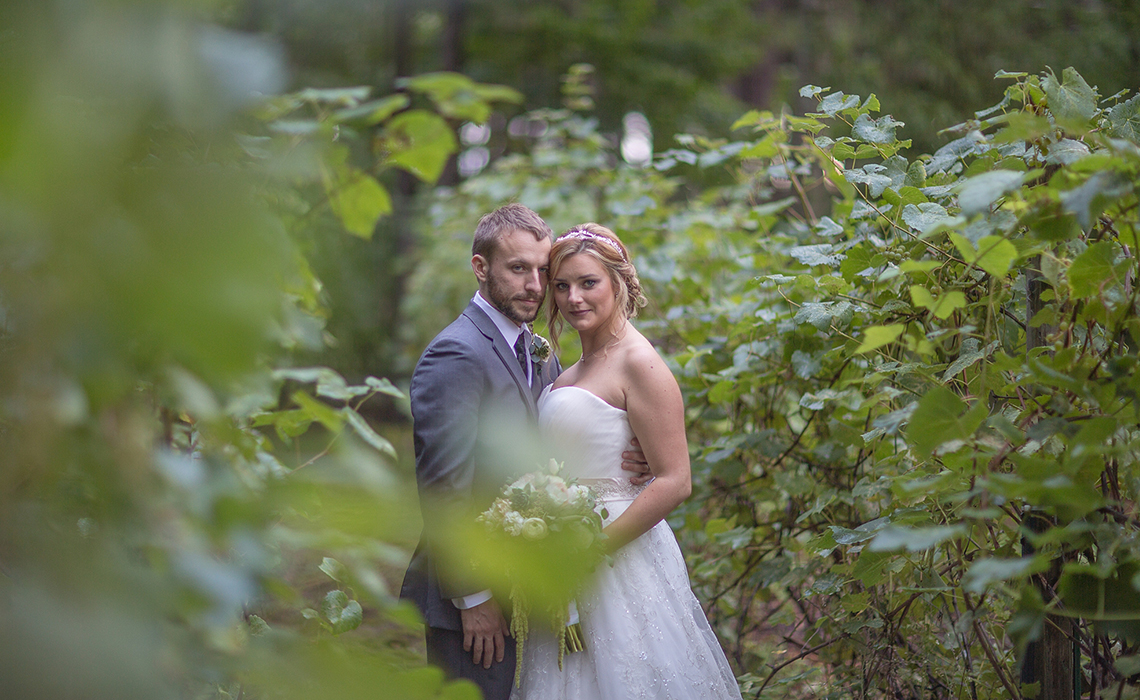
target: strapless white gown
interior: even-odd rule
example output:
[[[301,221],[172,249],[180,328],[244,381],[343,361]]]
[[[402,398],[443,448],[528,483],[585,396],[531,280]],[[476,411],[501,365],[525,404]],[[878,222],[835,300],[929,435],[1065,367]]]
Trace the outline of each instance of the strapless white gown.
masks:
[[[561,672],[557,663],[557,644],[552,633],[533,627],[525,646],[520,687],[513,690],[511,700],[680,700],[741,699],[739,688],[718,641],[690,587],[686,566],[673,532],[664,521],[617,552],[612,567],[603,564],[577,602],[586,650],[565,656]],[[629,484],[630,473],[620,469],[621,455],[633,437],[626,413],[580,387],[569,386],[546,392],[539,399],[540,423],[546,443],[564,464],[565,474],[591,486],[601,496],[611,522],[627,508],[639,490]]]

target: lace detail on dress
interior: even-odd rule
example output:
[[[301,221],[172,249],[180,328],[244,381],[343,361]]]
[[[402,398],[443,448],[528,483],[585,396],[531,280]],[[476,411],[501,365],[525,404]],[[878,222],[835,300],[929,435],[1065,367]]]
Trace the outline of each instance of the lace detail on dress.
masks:
[[[627,479],[609,478],[584,478],[577,480],[580,484],[589,488],[599,500],[605,501],[612,500],[632,500],[643,491],[646,485],[633,485]]]

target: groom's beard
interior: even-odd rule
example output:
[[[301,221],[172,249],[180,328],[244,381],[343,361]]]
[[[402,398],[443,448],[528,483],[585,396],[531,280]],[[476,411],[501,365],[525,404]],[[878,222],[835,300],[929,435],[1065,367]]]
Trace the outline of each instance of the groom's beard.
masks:
[[[518,324],[530,323],[537,317],[543,298],[542,294],[537,296],[524,292],[512,296],[509,291],[500,285],[495,275],[488,275],[487,280],[487,288],[488,300],[491,304],[508,318]],[[525,300],[532,300],[538,303],[532,310],[527,308],[520,303]]]

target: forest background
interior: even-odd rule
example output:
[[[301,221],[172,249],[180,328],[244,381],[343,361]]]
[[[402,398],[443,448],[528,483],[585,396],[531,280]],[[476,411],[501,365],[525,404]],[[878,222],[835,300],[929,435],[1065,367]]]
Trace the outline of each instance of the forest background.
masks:
[[[5,697],[475,697],[418,664],[417,615],[392,597],[418,532],[405,387],[420,350],[470,298],[469,238],[478,215],[508,200],[530,204],[558,230],[588,219],[613,227],[630,244],[652,302],[638,323],[670,359],[688,404],[695,496],[672,517],[700,596],[749,697],[983,697],[1136,695],[1140,565],[1136,533],[1136,286],[1140,9],[1127,2],[427,2],[9,2],[0,12],[0,686]]]

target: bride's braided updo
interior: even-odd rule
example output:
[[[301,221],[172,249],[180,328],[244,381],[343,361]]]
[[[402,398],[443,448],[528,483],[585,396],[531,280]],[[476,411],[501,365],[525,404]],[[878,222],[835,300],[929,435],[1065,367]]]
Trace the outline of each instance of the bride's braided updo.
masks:
[[[590,255],[599,261],[607,271],[616,291],[617,301],[614,323],[616,329],[626,320],[636,317],[638,309],[647,305],[636,270],[630,261],[628,250],[613,231],[596,223],[584,223],[573,227],[557,238],[551,249],[548,279],[553,280],[564,262],[573,255],[582,254]],[[556,346],[564,323],[564,319],[552,299],[548,309],[548,318],[551,337]]]

